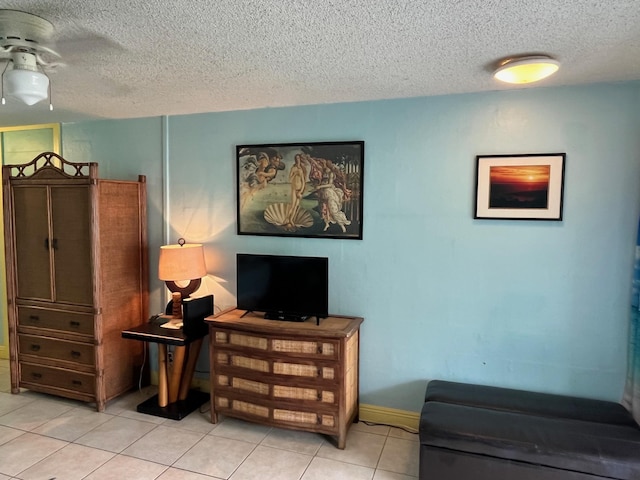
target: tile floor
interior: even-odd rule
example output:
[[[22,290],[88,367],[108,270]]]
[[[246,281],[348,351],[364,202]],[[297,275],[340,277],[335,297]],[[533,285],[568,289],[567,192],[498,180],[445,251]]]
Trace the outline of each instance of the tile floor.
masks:
[[[195,412],[179,422],[137,413],[134,406],[155,393],[152,386],[110,401],[104,413],[98,413],[87,404],[27,391],[11,395],[8,360],[0,360],[0,480],[18,479],[27,480],[124,480],[203,480],[220,479],[243,480],[414,480],[418,474],[418,437],[400,429],[376,425],[354,424],[350,429],[345,450],[337,449],[321,435],[262,426],[229,418],[224,419],[216,425],[210,424],[208,412]]]

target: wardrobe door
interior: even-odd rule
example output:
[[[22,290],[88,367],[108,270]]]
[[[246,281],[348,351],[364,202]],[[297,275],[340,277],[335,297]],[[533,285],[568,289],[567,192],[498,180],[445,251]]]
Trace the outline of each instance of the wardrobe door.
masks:
[[[91,226],[89,188],[85,186],[51,186],[52,236],[51,240],[54,262],[54,269],[55,301],[83,305],[93,305],[92,261],[91,256]]]
[[[51,264],[50,251],[48,194],[46,186],[16,186],[13,190],[16,260],[17,274],[17,298],[34,299],[50,301],[54,298],[51,277]]]

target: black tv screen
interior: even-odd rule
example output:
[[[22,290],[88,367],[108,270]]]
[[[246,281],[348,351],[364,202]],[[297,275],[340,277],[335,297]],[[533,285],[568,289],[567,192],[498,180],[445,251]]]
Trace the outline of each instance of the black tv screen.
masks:
[[[237,309],[265,313],[265,318],[284,320],[304,320],[308,317],[324,318],[328,316],[328,257],[313,257],[247,254],[237,254]]]

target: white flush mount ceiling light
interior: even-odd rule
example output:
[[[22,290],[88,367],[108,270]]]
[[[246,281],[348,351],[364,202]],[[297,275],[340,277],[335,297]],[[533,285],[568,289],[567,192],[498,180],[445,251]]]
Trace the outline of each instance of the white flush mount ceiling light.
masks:
[[[545,55],[537,55],[535,56],[527,56],[510,58],[501,62],[494,73],[494,77],[503,82],[514,84],[524,84],[536,82],[548,77],[558,71],[560,64],[557,60]]]
[[[4,88],[7,96],[17,99],[30,106],[43,100],[48,97],[49,79],[46,75],[38,70],[35,54],[23,52],[13,52],[11,58],[13,68],[4,74]]]

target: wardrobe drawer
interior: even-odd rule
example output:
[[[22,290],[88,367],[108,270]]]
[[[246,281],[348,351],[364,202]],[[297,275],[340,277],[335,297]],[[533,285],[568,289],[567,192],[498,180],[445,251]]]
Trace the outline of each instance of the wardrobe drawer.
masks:
[[[90,366],[95,364],[94,345],[55,339],[33,335],[19,334],[19,347],[20,355],[29,355],[67,361]]]
[[[18,309],[18,322],[19,326],[24,326],[44,328],[94,336],[94,318],[92,314],[86,314],[74,312],[68,312],[56,310],[49,310],[40,308],[19,306]]]
[[[95,394],[95,376],[67,369],[44,366],[36,364],[20,362],[20,372],[21,384],[36,384],[48,387],[55,387],[78,392],[91,394]]]

